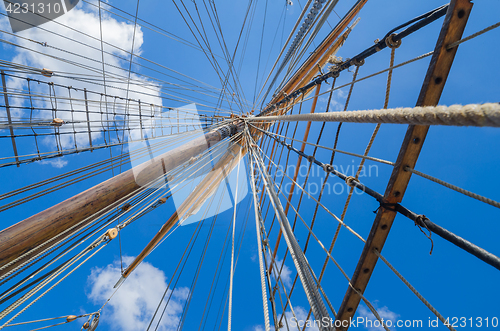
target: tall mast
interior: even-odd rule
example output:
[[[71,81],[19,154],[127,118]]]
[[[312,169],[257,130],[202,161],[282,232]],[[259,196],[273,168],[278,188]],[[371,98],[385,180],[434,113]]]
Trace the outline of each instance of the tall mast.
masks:
[[[1,276],[13,268],[16,264],[25,261],[43,249],[53,246],[56,242],[48,241],[59,235],[58,241],[69,236],[75,231],[83,227],[91,221],[93,216],[101,214],[105,208],[141,188],[138,183],[149,183],[201,153],[230,135],[234,134],[238,127],[234,124],[229,124],[207,133],[202,136],[180,146],[138,166],[101,183],[60,203],[49,208],[1,231],[0,232],[0,265],[4,265],[18,259],[15,263],[0,271]],[[138,174],[136,179],[134,173]]]

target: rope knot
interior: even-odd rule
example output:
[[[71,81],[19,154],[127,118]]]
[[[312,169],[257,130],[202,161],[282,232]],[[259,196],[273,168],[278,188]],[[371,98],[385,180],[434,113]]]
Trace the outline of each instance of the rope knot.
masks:
[[[384,208],[385,210],[394,211],[392,212],[396,212],[398,211],[397,208],[398,203],[390,203],[382,201],[379,201],[380,204],[378,208],[374,211],[373,211],[376,215],[380,208]]]
[[[396,34],[392,34],[387,37],[386,36],[385,42],[387,46],[388,47],[392,49],[400,47],[401,43],[401,40],[395,41],[394,42],[393,38],[395,35]]]
[[[360,66],[361,66],[366,62],[364,61],[366,60],[362,59],[353,58],[351,61],[352,64],[359,67]]]
[[[427,226],[426,222],[424,221],[429,220],[425,215],[418,215],[415,220],[415,224],[426,237],[430,240],[431,244],[431,248],[429,254],[431,255],[433,251],[433,239],[431,238],[432,232]],[[425,228],[429,233],[430,234],[425,233],[422,228]]]
[[[338,66],[330,66],[329,71],[330,69],[330,76],[333,78],[338,78],[340,74],[338,70]]]
[[[345,181],[348,186],[353,187],[354,185],[354,181],[356,181],[356,178],[352,176],[347,176],[349,177],[346,177]]]
[[[322,167],[325,172],[331,172],[333,169],[333,167],[329,164],[323,164]]]
[[[425,226],[424,220],[428,220],[428,218],[424,215],[418,215],[415,221],[416,225]]]
[[[315,160],[314,156],[310,155],[308,157],[307,155],[307,160],[311,163],[313,163]]]

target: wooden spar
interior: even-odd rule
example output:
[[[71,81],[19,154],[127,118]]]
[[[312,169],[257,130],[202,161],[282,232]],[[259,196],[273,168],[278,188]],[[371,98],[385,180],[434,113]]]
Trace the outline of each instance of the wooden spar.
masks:
[[[153,238],[142,251],[127,268],[123,273],[121,278],[115,286],[116,287],[122,283],[130,274],[144,259],[154,248],[179,220],[181,221],[186,218],[195,213],[218,188],[220,184],[231,172],[246,153],[246,149],[242,148],[240,144],[235,143],[221,158],[214,167],[197,186],[172,215]]]
[[[101,211],[116,201],[141,188],[138,183],[149,183],[162,175],[201,153],[224,138],[219,129],[207,133],[155,158],[99,184],[87,190],[1,231],[0,232],[0,266],[7,264],[24,254],[23,258],[6,268],[0,270],[0,275],[4,274],[15,267],[18,263],[22,263],[42,250],[52,246],[55,242],[50,243],[42,247],[38,247],[58,235],[75,226],[69,233],[62,234],[58,241],[67,237],[74,231],[84,226],[94,218],[100,216]],[[237,129],[234,124],[230,124],[233,132]]]
[[[368,0],[359,0],[315,50],[304,63],[270,102],[269,104],[271,105],[281,101],[285,96],[285,94],[289,94],[310,82],[319,70],[318,67],[323,67],[327,62],[330,56],[334,53],[341,47],[350,31],[345,31],[341,38],[339,38],[342,32],[347,28],[350,23],[363,7]],[[251,129],[252,134],[255,136],[254,140],[256,141],[261,137],[262,133],[256,129]],[[292,101],[283,109],[286,110],[294,106],[296,102]],[[263,123],[262,126],[265,130],[270,127],[272,123]],[[262,202],[263,193],[261,195],[261,200]]]
[[[349,31],[346,31],[340,39],[339,37],[346,28],[363,7],[368,0],[359,0],[351,9],[343,19],[337,25],[324,40],[315,50],[294,75],[285,85],[279,93],[271,100],[270,104],[274,104],[280,101],[284,98],[284,93],[289,94],[310,82],[314,76],[318,73],[318,66],[323,67],[327,62],[331,54],[338,50],[345,40]]]
[[[438,104],[442,92],[458,47],[447,50],[447,46],[456,41],[460,40],[466,25],[472,6],[471,0],[451,0],[425,79],[416,106],[434,106]],[[344,328],[337,328],[347,330],[349,326],[349,320],[353,318],[360,301],[360,296],[353,291],[352,286],[360,293],[364,292],[378,259],[374,251],[381,252],[394,220],[396,212],[381,207],[377,214],[358,263],[351,280],[351,284],[348,288],[336,318]],[[386,189],[384,198],[387,203],[401,203],[412,173],[404,171],[405,165],[414,168],[429,128],[428,126],[410,125],[405,137],[392,174]]]

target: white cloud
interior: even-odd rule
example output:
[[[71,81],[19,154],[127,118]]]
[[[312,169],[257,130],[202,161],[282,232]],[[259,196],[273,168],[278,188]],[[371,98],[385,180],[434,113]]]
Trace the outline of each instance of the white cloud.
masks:
[[[277,265],[281,268],[282,264],[283,266],[281,273],[281,278],[285,286],[290,287],[291,287],[292,283],[291,275],[292,271],[291,270],[286,264],[284,266],[283,264],[283,260],[277,260]]]
[[[68,161],[60,158],[55,158],[57,159],[48,160],[44,160],[40,161],[40,164],[48,164],[56,168],[62,168],[68,164]]]
[[[120,114],[125,113],[125,101],[120,99],[127,96],[127,84],[125,80],[128,76],[129,60],[134,34],[134,24],[119,21],[110,16],[106,12],[102,12],[102,29],[104,44],[104,50],[123,59],[104,53],[105,68],[108,88],[104,89],[101,82],[92,85],[90,81],[81,81],[68,78],[89,75],[100,79],[102,73],[99,13],[94,6],[80,2],[77,7],[53,21],[43,24],[38,28],[29,29],[16,34],[26,39],[2,33],[1,37],[25,48],[12,47],[13,62],[41,69],[46,68],[53,71],[55,75],[49,78],[34,75],[29,77],[54,83],[88,90],[87,96],[89,108],[93,145],[104,143],[102,130],[107,129],[108,123],[112,127],[114,120],[120,120]],[[51,94],[53,98],[40,100],[33,99],[35,109],[33,113],[33,120],[51,120],[54,115],[66,121],[87,121],[86,107],[83,101],[68,103],[67,98],[84,99],[84,92],[55,86],[51,88],[46,84],[39,84],[31,82],[30,88],[33,93]],[[159,86],[139,76],[132,73],[130,77],[135,83],[130,84],[128,97],[135,100],[140,99],[144,110],[150,112],[150,104],[161,105]],[[76,144],[81,149],[89,146],[88,128],[87,123],[74,124],[74,130],[82,133],[75,134],[60,134],[60,141],[63,149],[74,148]],[[18,110],[15,106],[29,106],[25,99],[11,98],[10,103],[14,107],[11,112],[13,117],[29,117],[28,110]],[[141,48],[144,42],[142,29],[139,25],[135,30],[134,54],[141,54]],[[28,85],[25,79],[9,78],[7,84],[9,88],[27,90]],[[53,151],[57,144],[53,137],[49,136],[41,139],[43,151]],[[105,105],[100,106],[98,102],[106,100],[100,94],[105,92],[113,97],[108,97],[108,118]],[[73,131],[73,125],[65,124],[58,129],[61,133]],[[106,134],[106,139],[116,142],[122,138],[113,131],[109,138]],[[138,104],[132,102],[128,113],[138,113]],[[7,18],[1,17],[0,26],[9,31]],[[121,78],[111,78],[112,75],[124,76]],[[57,114],[52,113],[53,108],[58,109]],[[61,61],[55,57],[61,58],[66,61]],[[46,42],[48,47],[41,45]],[[105,43],[117,46],[112,47]]]
[[[344,109],[345,101],[346,97],[347,99],[347,93],[342,90],[335,90],[332,95],[332,97],[330,101],[329,110],[330,111],[341,111]],[[325,105],[328,103],[329,97],[329,92],[322,97],[318,98],[321,103],[321,104]]]
[[[253,253],[250,258],[251,258],[252,263],[253,262],[256,262],[257,260],[257,253]]]
[[[281,280],[286,287],[290,288],[292,284],[292,281],[291,276],[292,272],[290,268],[285,264],[284,266],[283,264],[283,260],[279,260],[277,255],[276,258],[276,262],[273,266],[272,277],[276,279],[275,275],[278,273],[274,271],[276,266],[278,267],[278,271],[281,269],[281,274],[280,276]],[[270,252],[268,252],[269,254],[268,259],[267,257],[268,269],[272,260],[272,256]],[[281,268],[283,266],[282,270]]]
[[[167,280],[164,272],[147,262],[143,262],[126,280],[108,303],[101,315],[101,321],[112,325],[117,329],[128,331],[145,330],[149,323],[162,297],[164,290],[167,286]],[[100,306],[109,298],[114,291],[113,287],[120,277],[120,261],[115,262],[103,268],[94,268],[87,280],[91,288],[88,298],[94,303]],[[184,287],[175,290],[160,323],[159,330],[168,331],[177,329],[184,303],[189,293],[189,289]],[[170,288],[161,305],[153,325],[155,326],[171,292]],[[131,257],[124,257],[124,262],[129,263],[134,259]]]
[[[379,331],[385,329],[381,326],[377,327],[373,327],[375,321],[377,321],[376,317],[373,314],[367,307],[361,304],[358,308],[358,312],[359,316],[364,318],[366,322],[367,321],[372,321],[367,323],[369,324],[363,323],[367,330],[372,331]],[[384,321],[391,320],[393,326],[394,324],[395,326],[397,318],[401,316],[396,313],[389,310],[385,305],[384,307],[376,309],[377,312]],[[365,326],[368,325],[368,327]],[[391,329],[393,328],[388,328]]]

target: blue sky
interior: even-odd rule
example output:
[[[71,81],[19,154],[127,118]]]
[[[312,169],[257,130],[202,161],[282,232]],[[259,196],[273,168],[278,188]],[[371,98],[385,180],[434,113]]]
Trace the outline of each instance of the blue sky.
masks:
[[[147,324],[193,233],[201,226],[198,238],[174,293],[172,303],[162,325],[164,330],[172,330],[167,324],[176,322],[181,313],[212,225],[213,229],[184,325],[185,330],[197,330],[232,218],[232,210],[227,210],[213,219],[180,227],[154,251],[104,310],[99,330],[140,330]],[[382,254],[444,316],[472,318],[498,318],[498,271],[435,235],[433,253],[429,256],[430,242],[407,218],[397,216]],[[415,169],[499,201],[497,166],[500,154],[500,131],[490,128],[431,127]],[[434,222],[498,255],[499,210],[413,175],[402,204],[417,213],[424,214]],[[15,322],[96,311],[110,296],[110,288],[119,278],[120,248],[116,239],[21,316]],[[241,58],[243,43],[236,54],[236,65],[245,96],[252,104],[256,85],[258,90],[300,13],[301,0],[285,7],[285,1],[268,1],[264,34],[262,30],[266,1],[254,1],[245,56]],[[460,46],[440,101],[443,105],[498,102],[500,69],[494,60],[499,51],[500,29],[496,29]],[[233,298],[233,330],[260,330],[263,324],[255,226],[250,194],[237,207],[236,238],[240,248],[235,275]],[[362,51],[397,25],[439,6],[442,2],[422,1],[369,1],[359,15],[361,20],[337,55],[348,58]],[[143,57],[220,89],[222,83],[202,52],[144,27],[137,29],[134,50]],[[379,261],[364,296],[385,316],[405,320],[422,320],[425,327],[432,314],[384,264]],[[63,157],[56,160],[2,168],[2,193],[108,158],[108,149]],[[170,201],[125,229],[121,235],[121,250],[126,262],[139,253],[176,208]],[[111,177],[109,171],[2,213],[1,226],[5,228]],[[411,106],[415,104],[429,61],[428,57],[394,71],[389,107]],[[172,2],[140,1],[138,18],[196,44],[195,40]],[[403,40],[402,46],[396,50],[396,64],[433,50],[442,23],[440,19]],[[383,108],[386,74],[355,84],[348,110]],[[237,42],[248,2],[216,2],[226,44],[231,54]],[[345,218],[346,223],[366,239],[379,204],[366,195],[354,195]],[[383,125],[369,155],[392,161],[396,158],[407,127],[400,125]],[[348,275],[352,275],[364,243],[342,228],[333,255]],[[58,71],[79,71],[75,67],[2,44],[1,59]],[[362,154],[375,125],[343,124],[338,149]],[[131,22],[115,16],[104,15],[105,39],[130,51],[133,31],[133,16]],[[466,36],[497,22],[500,5],[496,0],[475,3],[465,32]],[[96,36],[99,31],[97,13],[91,5],[81,2],[70,18],[60,17],[61,22]],[[222,270],[205,328],[218,329],[217,312],[226,306],[225,288],[229,274],[230,252],[222,256]],[[335,309],[339,307],[347,287],[347,281],[331,262],[321,283]],[[100,60],[100,53],[35,28],[19,34]],[[317,216],[314,231],[325,246],[329,245],[338,223],[321,208]],[[362,182],[383,194],[392,170],[388,165],[378,164],[371,175],[361,178]],[[368,59],[359,72],[359,78],[388,67],[390,51],[386,49]],[[339,184],[339,194],[331,193],[323,197],[323,202],[336,216],[341,214],[346,198],[346,187]],[[137,58],[139,64],[152,67],[164,73],[133,65],[132,71],[178,84],[166,69]],[[306,255],[314,271],[319,274],[326,255],[312,237]],[[300,285],[291,300],[298,315],[307,315],[308,304]],[[99,47],[96,41],[48,22],[43,27]],[[184,106],[185,101],[160,100],[160,94],[146,97],[131,93],[130,97],[171,107]],[[338,154],[334,163],[350,174],[360,159]],[[349,88],[334,92],[331,111],[342,110]],[[337,125],[329,122],[319,144],[332,147]],[[314,200],[304,198],[299,212],[309,224],[315,205]],[[137,2],[125,0],[111,4],[128,13],[135,13]],[[223,54],[212,29],[207,24],[206,29],[215,54]],[[306,228],[297,220],[296,237],[303,248],[307,235]],[[289,256],[284,267],[288,289],[295,274]],[[216,99],[186,91],[187,99],[199,97],[204,105],[212,105]],[[10,139],[3,138],[0,148],[2,157],[12,155]],[[342,17],[354,1],[340,1],[334,11]],[[321,183],[324,174],[316,170],[310,177],[310,188]],[[34,152],[32,139],[20,140],[20,150]],[[309,142],[316,142],[321,124],[313,123]],[[337,86],[352,80],[352,72],[345,71],[337,81]],[[319,98],[317,112],[326,111],[327,93]],[[84,83],[55,78],[55,82],[84,88]],[[331,152],[319,150],[316,158],[327,163]],[[57,328],[74,331],[82,325],[79,321]],[[311,50],[331,29],[325,24]],[[126,69],[129,63],[107,57],[107,61]],[[275,225],[269,235],[272,248],[278,233]],[[302,139],[305,124],[299,124],[295,138]],[[334,12],[327,22],[333,27],[339,20]],[[2,39],[31,44],[2,33]],[[236,105],[225,102],[221,108],[238,111]],[[362,304],[357,316],[371,316]],[[10,31],[3,16],[0,21],[1,30]],[[192,15],[196,15],[193,2],[185,1]],[[54,143],[45,139],[41,147],[48,150]],[[278,260],[283,258],[285,247],[282,243],[278,252]],[[227,328],[227,310],[220,328]],[[263,42],[260,66],[258,61],[261,38]],[[209,114],[210,108],[199,106],[198,110]],[[297,159],[292,153],[288,164],[295,164]],[[123,95],[124,91],[113,90],[109,94]],[[227,70],[226,62],[219,58],[222,69]],[[332,187],[341,180],[329,178]],[[113,156],[121,152],[120,148],[112,148]],[[202,16],[204,11],[203,3],[197,3]],[[107,48],[112,52],[126,57],[125,53]],[[267,231],[273,218],[268,216],[266,226]],[[313,149],[309,145],[304,152],[311,154]],[[38,45],[40,52],[52,52]],[[304,102],[304,112],[312,104]],[[295,207],[300,194],[294,194]],[[289,218],[293,222],[294,214],[290,209]],[[331,87],[323,85],[321,93]],[[92,61],[77,59],[88,64]]]

